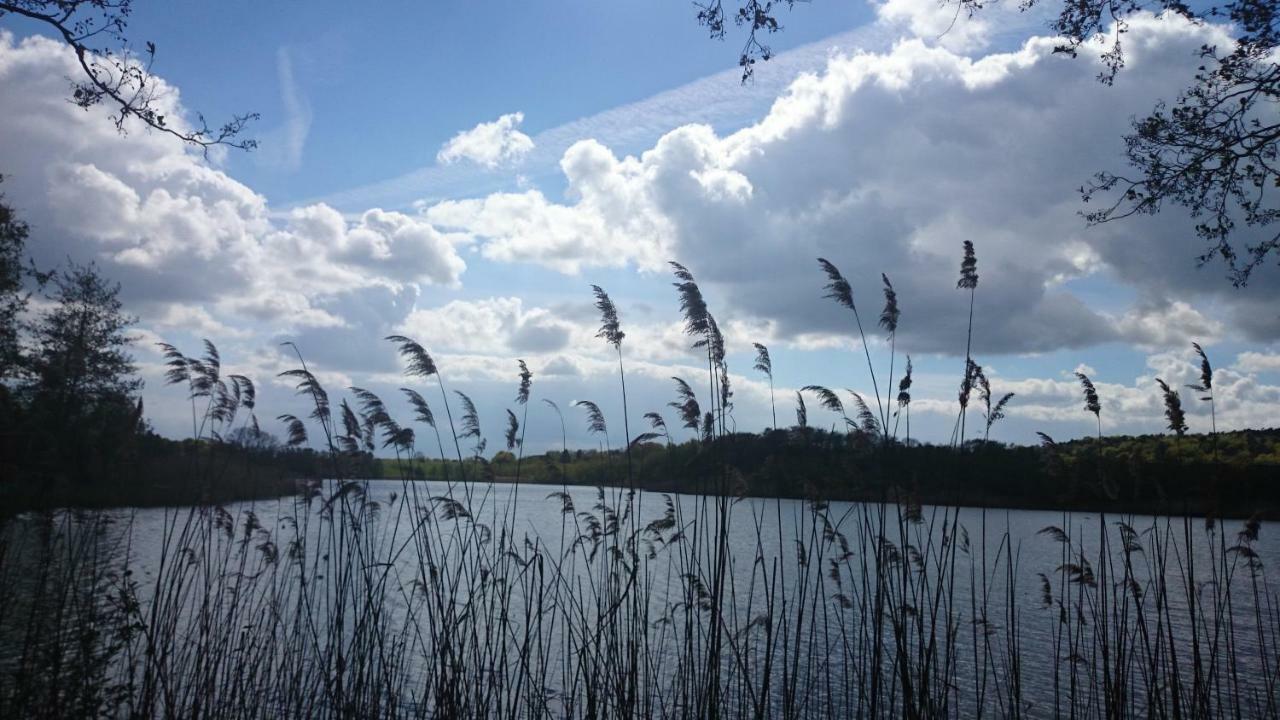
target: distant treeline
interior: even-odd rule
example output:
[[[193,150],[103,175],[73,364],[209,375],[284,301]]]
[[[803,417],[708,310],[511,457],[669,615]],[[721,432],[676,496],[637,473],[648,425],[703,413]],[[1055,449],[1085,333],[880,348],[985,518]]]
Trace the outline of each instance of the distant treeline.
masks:
[[[340,455],[281,445],[264,432],[256,436],[258,442],[248,443],[249,432],[225,441],[191,439],[175,441],[147,431],[127,436],[124,442],[106,446],[111,452],[84,474],[68,474],[64,465],[49,460],[37,444],[27,443],[39,437],[10,434],[0,439],[8,442],[5,471],[0,479],[0,515],[32,509],[72,506],[77,507],[159,506],[202,504],[280,497],[297,493],[300,481],[339,476],[374,476],[380,472],[371,454]]]
[[[645,442],[632,448],[634,482],[638,488],[659,492],[722,493],[747,496],[857,500],[900,499],[911,503],[1152,513],[1191,513],[1242,517],[1280,509],[1280,429],[1232,431],[1211,435],[1155,435],[1091,438],[1031,447],[973,440],[959,453],[947,445],[895,443],[885,447],[866,435],[836,433],[811,427],[752,434],[729,434],[711,443],[693,441],[672,445]],[[466,461],[465,479],[531,483],[616,486],[627,483],[624,451],[577,450],[528,456],[519,461],[510,451],[499,452],[490,460],[474,459]],[[376,474],[389,478],[456,480],[464,477],[457,462],[419,458],[415,461],[379,459]]]

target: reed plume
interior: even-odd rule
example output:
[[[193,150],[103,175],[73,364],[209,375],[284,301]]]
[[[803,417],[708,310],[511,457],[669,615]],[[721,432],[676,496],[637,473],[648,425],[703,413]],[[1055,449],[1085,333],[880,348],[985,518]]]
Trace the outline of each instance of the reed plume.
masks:
[[[974,245],[970,240],[963,241],[963,255],[960,273],[960,278],[957,284],[957,289],[968,289],[972,290],[977,287],[979,278],[976,270],[977,266]]]
[[[677,387],[678,400],[667,404],[677,410],[683,424],[682,427],[698,431],[702,416],[702,412],[695,394],[689,384],[680,377],[671,377]]]
[[[353,386],[350,390],[359,402],[361,413],[370,427],[382,430],[383,448],[394,445],[398,450],[407,450],[412,443],[413,435],[411,428],[403,428],[390,416],[382,400],[375,394],[367,390]]]
[[[771,359],[768,348],[764,345],[760,343],[752,343],[757,352],[753,368],[757,371],[763,373],[766,377],[769,383],[770,393],[772,424],[772,429],[777,430],[776,406],[774,395],[774,388]]]
[[[802,388],[802,391],[813,392],[819,400],[821,406],[830,411],[840,414],[846,426],[855,426],[846,413],[843,404],[837,394],[828,388],[817,385],[807,385]]]
[[[879,325],[891,335],[895,334],[899,323],[900,313],[896,292],[886,274],[882,273],[883,289],[885,300],[885,304],[879,319]]]
[[[1213,370],[1209,360],[1201,345],[1197,342],[1192,342],[1193,347],[1200,359],[1200,375],[1201,381],[1200,385],[1197,389],[1200,391],[1208,391],[1212,390],[1213,378]]]
[[[967,289],[970,294],[968,322],[966,340],[965,367],[965,379],[961,386],[972,387],[970,376],[972,365],[971,355],[972,347],[972,336],[975,294],[978,283],[976,256],[973,243],[966,239],[963,243],[963,255],[957,289]],[[962,447],[964,443],[966,414],[968,396],[967,392],[962,390],[961,399],[961,409],[957,420],[958,430],[953,432],[953,444],[958,431],[958,445]]]
[[[430,427],[437,439],[437,444],[445,480],[449,481],[449,470],[440,430],[436,422],[434,414],[428,403],[420,393],[410,388],[400,388],[401,392],[405,395],[414,411],[414,420]]]
[[[888,332],[890,348],[890,361],[887,388],[887,393],[892,391],[896,357],[896,332],[899,323],[900,313],[897,294],[886,274],[882,273],[883,288],[885,303],[880,316],[879,323],[882,329]],[[884,442],[889,442],[887,408],[881,418],[884,424]]]
[[[625,333],[621,331],[619,317],[615,306],[605,291],[599,285],[591,285],[595,299],[595,307],[601,312],[602,324],[595,337],[603,338],[616,349],[620,348]]]
[[[1080,383],[1085,404],[1083,409],[1095,415],[1098,436],[1100,443],[1102,435],[1100,424],[1100,410],[1101,412],[1100,400],[1095,386],[1087,375],[1078,371],[1074,373]]]
[[[404,372],[408,375],[426,378],[438,374],[438,369],[433,359],[421,344],[405,336],[399,335],[391,335],[384,339],[398,344],[398,352],[406,361],[406,367]]]
[[[478,457],[482,453],[485,442],[482,437],[477,409],[469,395],[455,389],[453,393],[459,397],[463,411],[460,419],[462,432],[459,437],[464,439],[469,438],[473,439],[477,442],[473,447],[473,455]]]
[[[531,393],[532,373],[523,359],[517,360],[519,371],[519,382],[516,402],[523,408],[521,421],[517,425],[520,431],[518,439],[511,435],[508,439],[508,449],[510,450],[513,443],[518,447],[515,480],[517,484],[516,493],[518,493],[518,486],[521,476],[525,431],[528,420],[528,401]],[[510,417],[508,432],[512,432],[511,423],[515,421],[514,414],[508,410]]]
[[[159,342],[155,344],[161,349],[161,353],[166,369],[164,376],[167,384],[177,384],[189,382],[191,377],[189,361],[175,346],[165,342]]]
[[[795,409],[797,425],[802,430],[808,428],[808,419],[807,408],[801,392],[797,390],[796,395],[797,404]]]
[[[593,434],[599,434],[605,436],[607,446],[607,425],[603,414],[599,406],[595,402],[588,400],[577,400],[574,405],[583,409],[587,416],[588,422],[588,431]]]
[[[857,422],[857,426],[864,434],[871,435],[879,435],[881,429],[878,421],[861,395],[854,391],[848,390],[855,402]]]
[[[963,446],[964,436],[964,419],[967,414],[967,407],[969,403],[972,391],[984,376],[981,366],[970,358],[966,358],[966,369],[957,395],[960,408],[960,416],[957,422],[957,426],[953,431],[953,443],[956,443],[957,433],[959,445]]]
[[[868,369],[872,382],[878,409],[883,420],[884,411],[873,366],[869,352],[869,348],[854,299],[851,285],[834,264],[824,258],[818,258],[818,262],[829,280],[825,288],[828,292],[824,297],[834,300],[838,304],[853,312],[860,337]],[[896,313],[896,294],[894,298]],[[896,329],[896,316],[894,321]]]
[[[658,412],[648,412],[644,414],[644,418],[649,421],[651,428],[664,438],[669,448],[672,444],[671,437],[664,419]]]
[[[436,427],[434,415],[426,400],[415,390],[408,388],[400,388],[414,409],[416,421],[427,425],[432,428]]]
[[[256,403],[256,389],[254,384],[250,378],[242,375],[233,374],[229,376],[235,388],[239,403],[245,408],[249,410],[255,409]]]
[[[508,422],[505,434],[506,444],[507,451],[514,450],[520,442],[518,436],[520,429],[520,424],[515,414],[509,409],[507,409]]]
[[[305,424],[298,418],[291,414],[281,414],[276,418],[286,425],[286,444],[290,447],[298,447],[306,444],[308,439]]]
[[[543,402],[551,408],[557,416],[562,430],[562,452],[567,453],[567,431],[562,411],[554,401],[544,398]]]
[[[384,437],[383,448],[394,446],[398,452],[407,455],[411,455],[413,446],[415,441],[415,435],[414,430],[410,427],[402,427],[394,424],[384,428]]]
[[[1193,342],[1193,347],[1200,360],[1200,383],[1196,385],[1188,385],[1188,389],[1201,394],[1199,400],[1209,402],[1211,411],[1211,431],[1214,437],[1215,451],[1216,455],[1216,411],[1213,387],[1213,378],[1214,372],[1208,357],[1199,343]]]
[[[678,281],[672,285],[677,289],[685,322],[685,334],[698,337],[705,336],[708,331],[708,308],[692,274],[680,263],[670,261],[669,263]]]
[[[343,426],[344,432],[337,437],[339,448],[348,455],[356,455],[360,452],[363,435],[361,424],[355,413],[344,398],[339,404],[339,416]]]
[[[983,402],[985,426],[984,435],[984,442],[989,441],[990,432],[993,425],[1000,420],[1004,419],[1006,415],[1005,411],[1008,404],[1015,396],[1015,392],[1009,392],[1003,395],[993,406],[991,386],[987,377],[983,374],[979,378],[980,390],[980,395]]]
[[[406,362],[405,374],[425,378],[435,377],[439,387],[451,435],[453,439],[460,472],[465,480],[466,471],[462,455],[459,437],[453,419],[444,380],[434,360],[421,344],[403,335],[389,335],[385,339],[396,344],[398,352]]]
[[[760,343],[752,343],[757,352],[753,368],[754,369],[764,374],[771,380],[772,378],[772,365],[770,355],[767,347]]]
[[[323,423],[330,414],[329,396],[317,379],[310,371],[303,368],[295,368],[278,373],[278,377],[285,377],[298,380],[295,390],[297,394],[310,396],[314,404],[310,417]]]
[[[1180,437],[1185,434],[1188,429],[1185,420],[1185,415],[1178,391],[1173,389],[1162,379],[1156,377],[1156,381],[1162,392],[1168,429]]]
[[[604,338],[614,348],[617,355],[622,398],[622,407],[624,423],[624,445],[626,457],[628,487],[633,487],[632,459],[624,366],[621,347],[625,334],[620,328],[620,321],[616,307],[606,292],[599,285],[592,285],[596,308],[600,311],[602,323],[596,337]]]
[[[390,416],[386,409],[385,405],[377,395],[360,387],[351,387],[349,389],[359,403],[362,414],[366,417],[376,426],[381,426],[392,421]]]
[[[203,339],[205,354],[203,358],[199,360],[188,358],[187,363],[190,369],[193,395],[197,397],[210,397],[214,392],[220,377],[221,362],[219,353],[213,343],[207,339]]]
[[[526,405],[530,397],[532,374],[524,360],[520,359],[518,362],[520,379],[516,401],[519,405]]]
[[[899,417],[903,413],[907,413],[906,438],[908,444],[910,439],[909,416],[909,407],[911,400],[910,390],[913,380],[913,368],[911,358],[907,354],[905,372],[898,385],[898,393],[896,398],[898,409],[895,414],[894,434],[896,438]]]

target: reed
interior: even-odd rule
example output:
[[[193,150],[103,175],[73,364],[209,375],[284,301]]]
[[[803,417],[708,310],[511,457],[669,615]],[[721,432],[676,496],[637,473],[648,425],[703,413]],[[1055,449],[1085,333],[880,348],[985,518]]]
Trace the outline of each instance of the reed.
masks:
[[[765,345],[758,343],[752,343],[757,352],[753,368],[757,371],[765,375],[769,385],[770,395],[770,405],[772,422],[771,428],[777,430],[777,422],[776,403],[774,397],[773,368],[772,361],[768,349]]]
[[[963,255],[957,289],[969,290],[969,301],[968,322],[966,332],[965,369],[960,394],[960,409],[956,428],[953,432],[953,444],[963,448],[967,413],[967,404],[974,379],[973,371],[976,366],[972,359],[972,336],[975,298],[979,277],[977,271],[976,253],[972,242],[966,239],[963,243]]]
[[[665,419],[655,410],[643,415],[651,431],[630,437],[623,389],[624,442],[612,448],[604,411],[589,399],[576,400],[608,463],[597,487],[570,487],[561,462],[559,490],[536,502],[521,485],[534,374],[518,360],[517,410],[506,410],[505,447],[516,453],[516,484],[493,484],[479,414],[467,391],[446,388],[434,359],[415,340],[391,336],[405,362],[405,396],[415,425],[402,425],[375,392],[353,387],[331,397],[294,345],[298,367],[281,374],[311,406],[308,414],[280,414],[290,445],[313,445],[326,456],[329,475],[280,500],[125,512],[60,511],[9,518],[0,534],[0,717],[364,718],[369,717],[603,718],[1278,717],[1280,608],[1263,562],[1258,518],[1231,533],[1217,520],[1064,515],[1036,535],[988,520],[988,511],[921,505],[904,489],[878,502],[831,503],[815,480],[799,500],[747,498],[726,456],[736,440],[725,341],[691,272],[673,263],[686,331],[709,365],[704,407],[690,383],[676,377],[675,411],[707,473],[696,495],[641,494],[620,458],[679,457]],[[808,384],[795,396],[797,444],[876,441],[875,453],[893,457],[901,418],[909,445],[913,366],[908,355],[891,412],[860,394]],[[216,449],[233,428],[257,427],[255,385],[244,376],[223,376],[217,349],[208,343],[195,360],[164,345],[167,376],[193,408],[192,434]],[[968,394],[977,389],[987,443],[1014,396],[995,394],[981,366],[968,356],[957,433],[962,445]],[[378,482],[350,476],[351,459],[376,451],[393,454],[399,477]],[[619,386],[625,385],[617,307],[593,285],[605,339],[619,355]],[[824,437],[810,428],[805,393],[842,419],[839,433]],[[419,440],[432,436],[444,478],[415,480]],[[1188,429],[1178,392],[1159,380],[1168,427],[1178,438]],[[191,472],[212,482],[235,467],[217,454],[204,454]],[[883,277],[889,310],[889,388],[895,376],[896,295]],[[1090,379],[1079,374],[1085,410],[1095,416],[1101,450],[1100,399]],[[435,379],[445,412],[442,420],[413,382]],[[827,288],[852,310],[852,292],[832,265]],[[1024,555],[1031,543],[1058,561],[1027,570]],[[756,370],[773,379],[768,349],[757,345]],[[562,423],[561,458],[569,454],[561,406],[543,397]],[[1055,473],[1055,443],[1044,435],[1044,463]]]

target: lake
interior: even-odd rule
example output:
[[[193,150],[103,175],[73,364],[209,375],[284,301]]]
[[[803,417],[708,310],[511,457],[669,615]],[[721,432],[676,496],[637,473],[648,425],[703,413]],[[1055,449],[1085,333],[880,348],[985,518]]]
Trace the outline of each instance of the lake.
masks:
[[[310,497],[228,505],[221,509],[157,508],[21,517],[8,522],[2,537],[0,652],[6,710],[36,701],[41,691],[17,692],[13,678],[44,674],[75,686],[103,714],[179,717],[348,716],[690,717],[1271,716],[1277,714],[1280,635],[1279,575],[1268,570],[1280,547],[1275,524],[1016,510],[990,510],[661,494],[538,485],[385,481],[321,484]]]

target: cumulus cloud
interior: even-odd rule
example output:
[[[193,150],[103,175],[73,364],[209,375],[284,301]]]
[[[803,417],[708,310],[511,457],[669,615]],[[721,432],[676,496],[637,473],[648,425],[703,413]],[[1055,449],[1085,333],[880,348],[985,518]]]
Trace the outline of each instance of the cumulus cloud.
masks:
[[[905,30],[913,36],[923,40],[936,42],[949,49],[962,52],[984,48],[988,45],[991,27],[988,17],[990,12],[1000,12],[1002,7],[997,5],[978,14],[971,15],[958,3],[941,2],[937,0],[886,0],[874,4],[877,17],[884,24]]]
[[[394,331],[417,339],[433,351],[471,355],[488,354],[508,358],[521,355],[546,356],[549,363],[555,360],[574,363],[580,372],[584,362],[599,361],[609,366],[616,362],[610,347],[598,337],[599,317],[583,287],[581,303],[565,303],[553,308],[528,305],[519,297],[494,297],[466,300],[453,300],[436,307],[413,308]],[[633,322],[624,318],[623,326],[626,333],[624,347],[628,360],[657,363],[686,361],[702,357],[702,353],[693,350],[680,322]]]
[[[493,260],[539,264],[573,275],[588,266],[620,266],[632,263],[646,269],[660,268],[670,249],[667,239],[674,231],[651,193],[651,180],[644,161],[631,158],[619,161],[610,150],[594,140],[583,140],[570,147],[559,164],[568,182],[567,194],[577,202],[571,206],[554,203],[537,190],[515,193],[497,193],[484,198],[441,202],[426,209],[426,217],[434,224],[485,238],[482,253]]]
[[[525,308],[522,299],[515,297],[497,297],[474,301],[454,300],[440,307],[412,310],[400,326],[398,332],[421,340],[435,351],[508,355],[524,352],[549,353],[564,349],[568,344],[572,327],[544,308]]]
[[[503,115],[493,122],[478,123],[473,129],[460,132],[442,146],[437,155],[437,161],[447,164],[465,160],[493,169],[505,164],[518,162],[535,147],[533,140],[518,129],[524,118],[522,111]]]
[[[202,309],[184,316],[192,333],[222,329],[227,337],[245,332],[241,322],[271,332],[290,328],[343,326],[340,307],[327,306],[327,298],[364,287],[457,286],[466,267],[451,237],[439,232],[422,218],[374,208],[350,220],[321,204],[299,208],[280,221],[265,199],[182,145],[132,124],[127,135],[118,135],[102,107],[84,111],[65,101],[65,78],[76,74],[72,52],[54,41],[34,36],[17,43],[9,33],[0,33],[0,101],[6,109],[0,128],[6,198],[33,227],[31,251],[39,267],[53,267],[70,257],[78,262],[97,261],[107,275],[122,282],[126,298],[146,322],[174,320],[173,303]],[[161,85],[160,97],[166,117],[181,118],[183,111],[177,89]]]
[[[179,329],[197,334],[203,337],[212,337],[234,339],[243,339],[252,336],[252,333],[244,329],[231,327],[216,319],[204,307],[173,303],[169,305],[152,320],[151,324],[156,328],[162,330],[170,330]],[[160,336],[149,331],[143,339],[150,346],[159,341]]]
[[[880,271],[891,276],[904,309],[897,349],[916,353],[921,416],[954,418],[954,376],[947,376],[933,393],[926,370],[964,347],[967,296],[955,289],[961,240],[977,242],[981,280],[976,295],[975,349],[979,356],[1044,352],[1118,341],[1144,348],[1148,372],[1123,380],[1095,372],[1109,429],[1159,429],[1160,404],[1151,377],[1183,385],[1195,378],[1187,340],[1280,338],[1279,287],[1269,267],[1248,291],[1234,291],[1211,269],[1195,270],[1198,242],[1179,212],[1085,229],[1074,189],[1092,172],[1117,163],[1127,121],[1186,84],[1201,43],[1226,41],[1220,30],[1142,16],[1131,22],[1129,66],[1112,89],[1096,84],[1096,51],[1073,61],[1052,55],[1053,39],[1035,38],[1016,51],[971,60],[945,43],[906,40],[887,53],[833,57],[824,72],[800,76],[760,120],[727,135],[701,124],[675,128],[642,153],[625,157],[591,138],[574,143],[560,158],[564,196],[536,188],[426,204],[420,214],[372,208],[344,215],[320,203],[283,212],[199,157],[138,129],[122,139],[96,111],[84,113],[64,101],[71,58],[56,42],[0,38],[0,146],[6,147],[4,193],[32,223],[36,261],[47,267],[67,257],[94,259],[121,282],[150,339],[181,329],[234,341],[250,375],[271,374],[294,364],[263,341],[296,340],[335,387],[371,380],[398,388],[397,357],[381,336],[400,331],[424,342],[455,380],[475,383],[483,410],[511,402],[515,357],[527,357],[546,397],[612,396],[617,365],[595,333],[598,323],[584,281],[568,302],[549,301],[543,284],[536,304],[513,296],[541,281],[464,299],[452,294],[467,269],[460,248],[503,282],[537,265],[570,275],[596,268],[642,269],[646,292],[665,292],[666,259],[679,259],[698,275],[735,353],[750,353],[749,340],[770,342],[780,371],[777,398],[790,397],[786,373],[813,373],[804,382],[828,382],[829,354],[800,358],[804,351],[858,350],[849,312],[824,299],[816,256],[829,257],[850,277],[865,323],[880,303]],[[623,308],[629,382],[658,409],[670,393],[670,375],[705,373],[670,309],[640,312],[633,296]],[[1219,406],[1222,426],[1265,424],[1280,391],[1261,376],[1279,365],[1269,353],[1244,353],[1219,370]],[[992,371],[996,392],[1018,391],[1010,418],[1051,424],[1080,410],[1074,378],[1006,377]],[[499,119],[494,140],[451,158],[496,166],[522,157],[519,113]],[[758,378],[732,376],[743,427],[761,427],[769,390]],[[182,113],[176,91],[166,96],[175,118]],[[1098,286],[1122,291],[1097,304]],[[920,21],[899,2],[903,23]],[[1188,401],[1197,423],[1206,409]]]
[[[961,240],[972,239],[978,245],[977,340],[984,353],[1044,352],[1122,339],[1136,331],[1147,348],[1180,343],[1192,332],[1215,337],[1232,330],[1204,313],[1212,304],[1239,329],[1252,317],[1251,337],[1276,337],[1280,319],[1244,313],[1245,303],[1274,301],[1280,294],[1273,267],[1245,294],[1233,294],[1213,269],[1197,271],[1194,258],[1201,251],[1185,213],[1170,207],[1158,216],[1089,228],[1082,222],[1077,187],[1094,172],[1122,163],[1122,137],[1131,120],[1186,85],[1194,74],[1200,45],[1229,43],[1222,27],[1193,25],[1178,18],[1131,17],[1126,70],[1111,88],[1096,82],[1101,45],[1086,47],[1075,61],[1054,54],[1055,38],[1032,38],[1016,51],[973,59],[917,39],[900,42],[891,52],[834,57],[823,73],[800,76],[759,121],[724,137],[700,124],[676,128],[639,156],[620,157],[591,139],[571,147],[560,162],[568,186],[562,202],[533,190],[434,204],[425,211],[431,222],[477,238],[483,254],[493,260],[539,264],[566,273],[622,264],[655,271],[672,256],[687,264],[701,280],[724,291],[726,304],[745,317],[775,322],[778,336],[802,340],[849,329],[845,312],[819,299],[822,278],[813,258],[827,256],[846,272],[861,303],[876,303],[882,270],[892,278],[904,307],[899,346],[918,352],[953,352],[964,343],[965,317],[955,285]],[[1093,278],[1138,291],[1134,307],[1103,313],[1084,300],[1073,284]],[[1177,332],[1165,332],[1160,323],[1189,323]],[[1152,299],[1182,297],[1177,305]]]
[[[1238,355],[1234,368],[1245,373],[1280,372],[1280,353],[1267,353],[1248,351]]]
[[[1191,432],[1208,433],[1214,426],[1214,411],[1218,431],[1275,426],[1275,409],[1280,401],[1280,385],[1270,384],[1258,375],[1267,371],[1267,360],[1256,353],[1241,353],[1233,362],[1217,357],[1213,348],[1207,348],[1212,360],[1224,362],[1215,370],[1212,411],[1203,393],[1192,391],[1186,386],[1199,383],[1199,358],[1189,349],[1157,352],[1146,356],[1144,371],[1135,377],[1122,378],[1084,366],[1077,369],[1091,376],[1101,401],[1100,419],[1104,433],[1144,434],[1165,432],[1163,397],[1155,379],[1161,378],[1181,394]],[[1016,393],[1007,413],[1010,421],[1021,426],[1018,435],[1027,438],[1032,430],[1044,430],[1058,438],[1093,434],[1095,418],[1085,410],[1080,383],[1071,373],[1064,373],[1056,377],[1005,377],[993,372],[991,379],[994,394]],[[929,394],[912,403],[913,415],[925,413],[954,420],[957,409],[954,399]]]
[[[1194,342],[1208,344],[1218,341],[1225,331],[1222,323],[1205,315],[1183,301],[1156,301],[1137,304],[1114,322],[1119,336],[1139,347],[1148,349],[1180,346],[1185,347]]]

